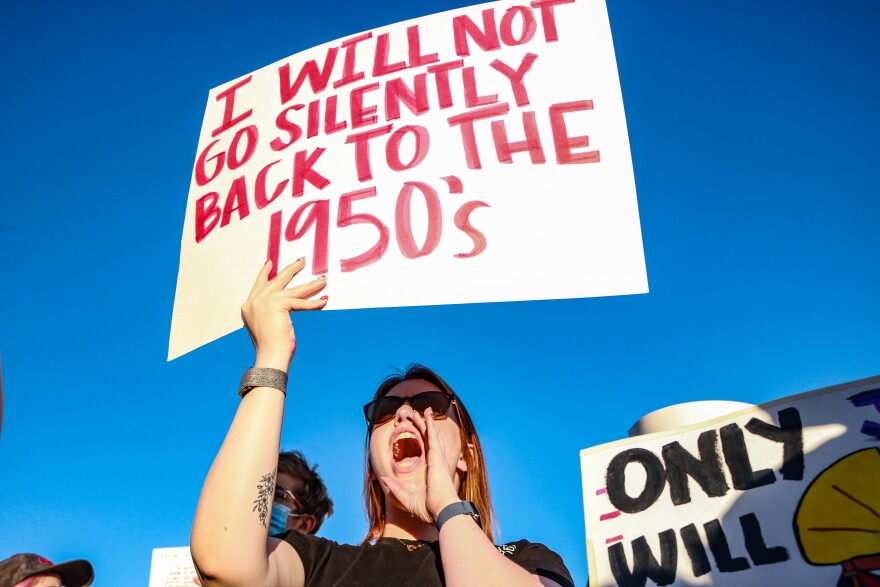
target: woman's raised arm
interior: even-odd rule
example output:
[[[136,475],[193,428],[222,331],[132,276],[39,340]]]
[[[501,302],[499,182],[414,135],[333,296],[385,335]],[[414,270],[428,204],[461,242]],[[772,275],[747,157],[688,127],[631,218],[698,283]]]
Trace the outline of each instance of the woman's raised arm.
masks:
[[[273,501],[285,394],[276,388],[257,386],[250,390],[243,398],[225,439],[205,481],[198,504],[191,537],[191,553],[204,587],[227,586],[301,586],[303,582],[302,563],[292,548],[275,540],[267,540]],[[264,265],[242,309],[242,317],[256,350],[255,368],[270,368],[287,374],[296,348],[296,341],[290,311],[323,309],[327,298],[311,299],[326,286],[324,277],[285,290],[290,281],[306,266],[303,258],[279,271],[275,279],[270,280],[271,262]]]

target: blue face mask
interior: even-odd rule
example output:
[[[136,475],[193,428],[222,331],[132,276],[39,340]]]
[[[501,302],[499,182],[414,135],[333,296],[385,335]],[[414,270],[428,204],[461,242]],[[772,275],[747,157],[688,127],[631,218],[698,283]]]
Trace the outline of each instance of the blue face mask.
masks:
[[[269,530],[269,536],[282,533],[286,531],[287,520],[291,515],[291,509],[284,505],[279,503],[273,503],[271,519]]]

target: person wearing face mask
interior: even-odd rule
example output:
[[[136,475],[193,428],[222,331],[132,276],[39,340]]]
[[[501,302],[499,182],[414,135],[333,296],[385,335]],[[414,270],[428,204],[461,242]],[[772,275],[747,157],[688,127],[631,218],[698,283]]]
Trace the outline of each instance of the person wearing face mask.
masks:
[[[362,544],[346,545],[294,531],[269,538],[266,520],[273,503],[281,425],[287,389],[287,375],[297,344],[290,316],[291,311],[322,309],[327,296],[317,297],[327,284],[324,277],[288,289],[288,284],[306,265],[302,258],[270,277],[272,263],[264,265],[241,312],[256,351],[255,365],[244,374],[238,391],[242,400],[222,446],[208,474],[199,499],[191,537],[191,553],[204,587],[226,586],[317,587],[327,585],[459,587],[573,587],[573,581],[561,557],[543,545],[523,540],[496,545],[493,510],[481,445],[472,420],[461,399],[441,377],[429,369],[418,365],[385,380],[363,408],[368,448],[364,482],[366,508],[370,525]]]
[[[269,531],[269,535],[280,534],[288,530],[294,530],[307,534],[316,534],[325,520],[333,514],[333,503],[328,494],[327,489],[317,471],[317,465],[310,466],[304,455],[298,450],[280,452],[278,456],[278,465]]]

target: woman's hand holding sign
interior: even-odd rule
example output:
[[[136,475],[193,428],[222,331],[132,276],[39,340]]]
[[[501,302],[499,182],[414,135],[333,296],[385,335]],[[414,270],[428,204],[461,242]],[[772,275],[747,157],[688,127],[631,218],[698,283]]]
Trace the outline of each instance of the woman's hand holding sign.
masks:
[[[246,370],[239,391],[242,401],[204,485],[194,521],[191,547],[194,563],[204,585],[280,585],[303,586],[304,578],[295,572],[302,567],[293,549],[282,550],[285,554],[269,557],[266,544],[277,546],[277,542],[267,541],[275,484],[287,378],[273,371],[287,372],[296,349],[296,340],[290,312],[301,310],[320,310],[327,304],[326,297],[314,299],[327,285],[324,277],[288,288],[291,280],[305,268],[305,259],[300,259],[280,270],[274,279],[269,278],[274,265],[270,260],[261,269],[247,299],[241,307],[241,315],[256,351],[255,369]],[[276,569],[276,560],[285,559],[283,572]]]
[[[305,260],[301,258],[280,271],[274,279],[268,279],[272,268],[272,262],[268,261],[262,268],[246,301],[241,308],[242,319],[249,333],[256,352],[255,367],[269,367],[287,371],[296,349],[296,342],[294,330],[290,316],[291,311],[323,309],[327,302],[326,296],[316,299],[310,299],[326,287],[326,278],[322,276],[307,283],[286,289],[291,280],[305,267]]]

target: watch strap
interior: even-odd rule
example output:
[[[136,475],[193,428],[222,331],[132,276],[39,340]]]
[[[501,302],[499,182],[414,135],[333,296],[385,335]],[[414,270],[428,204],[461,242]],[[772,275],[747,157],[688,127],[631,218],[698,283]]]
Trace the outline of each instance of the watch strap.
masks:
[[[482,527],[481,519],[475,505],[469,501],[459,501],[450,504],[443,508],[437,517],[436,521],[436,525],[439,531],[448,520],[459,515],[470,515],[478,525]]]

